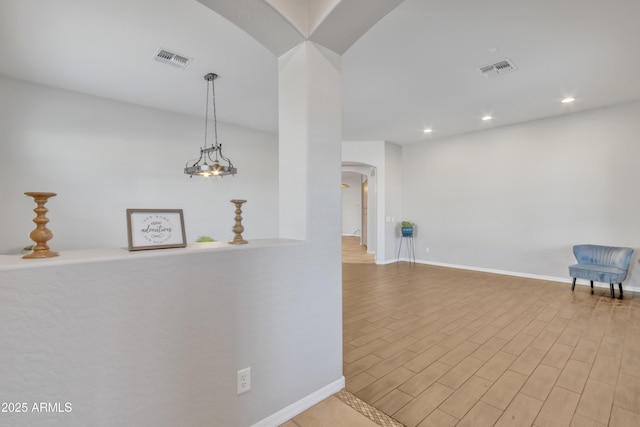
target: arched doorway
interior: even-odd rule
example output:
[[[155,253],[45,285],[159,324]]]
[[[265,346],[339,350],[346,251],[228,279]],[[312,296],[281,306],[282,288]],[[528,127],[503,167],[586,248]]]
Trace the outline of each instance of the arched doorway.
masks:
[[[377,221],[377,193],[376,168],[370,165],[351,162],[343,162],[342,167],[342,232],[343,236],[359,236],[361,245],[365,246],[369,254],[376,254],[378,246],[377,231],[376,225]]]

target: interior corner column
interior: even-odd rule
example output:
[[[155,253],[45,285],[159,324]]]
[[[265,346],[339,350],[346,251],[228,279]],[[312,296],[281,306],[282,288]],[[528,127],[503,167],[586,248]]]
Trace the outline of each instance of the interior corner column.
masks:
[[[339,243],[340,233],[341,127],[340,56],[307,40],[279,58],[279,190],[280,208],[279,223],[280,237],[303,240],[336,239]]]

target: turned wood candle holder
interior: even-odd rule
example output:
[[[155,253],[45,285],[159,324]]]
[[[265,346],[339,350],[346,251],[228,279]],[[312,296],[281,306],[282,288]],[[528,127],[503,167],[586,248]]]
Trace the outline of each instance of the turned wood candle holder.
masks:
[[[249,242],[244,240],[241,234],[244,230],[244,228],[241,222],[243,218],[241,217],[242,211],[242,204],[247,202],[244,200],[235,200],[235,199],[230,201],[236,205],[235,215],[235,224],[232,228],[232,230],[235,234],[234,239],[228,242],[231,244],[246,244]]]
[[[53,233],[45,226],[50,220],[45,216],[48,211],[44,206],[50,197],[56,196],[56,193],[42,192],[25,192],[24,194],[33,198],[37,206],[34,211],[37,215],[33,222],[36,223],[36,228],[31,232],[29,236],[36,244],[32,252],[23,256],[22,258],[29,259],[33,259],[54,257],[59,255],[59,253],[51,251],[49,247],[46,243],[48,241],[53,237]]]

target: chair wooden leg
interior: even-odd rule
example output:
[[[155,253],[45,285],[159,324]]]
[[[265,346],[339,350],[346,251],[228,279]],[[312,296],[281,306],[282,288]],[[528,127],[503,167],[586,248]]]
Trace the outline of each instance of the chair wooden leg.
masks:
[[[572,284],[572,291],[574,291],[576,282],[576,278],[574,276]]]
[[[613,283],[610,283],[611,298],[615,298],[614,287]]]
[[[620,283],[618,284],[620,293],[619,298],[619,299],[623,299],[623,293],[622,284]]]

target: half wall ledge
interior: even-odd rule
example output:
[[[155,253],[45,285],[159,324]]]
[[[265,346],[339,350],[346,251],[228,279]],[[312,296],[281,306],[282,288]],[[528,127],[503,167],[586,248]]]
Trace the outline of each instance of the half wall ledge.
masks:
[[[249,245],[231,245],[226,242],[191,243],[185,248],[158,249],[138,251],[129,251],[125,248],[111,248],[59,251],[60,256],[55,258],[33,259],[22,259],[21,254],[11,255],[0,255],[0,271],[78,264],[133,259],[157,258],[169,256],[186,255],[205,252],[230,251],[248,251],[259,249],[292,245],[305,245],[309,242],[299,240],[274,238],[272,239],[261,239],[251,240]]]

